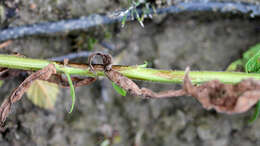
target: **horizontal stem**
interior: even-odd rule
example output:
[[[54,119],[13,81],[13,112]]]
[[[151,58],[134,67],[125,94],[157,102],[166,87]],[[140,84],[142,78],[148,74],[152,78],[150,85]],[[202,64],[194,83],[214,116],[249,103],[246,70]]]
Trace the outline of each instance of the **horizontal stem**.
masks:
[[[55,64],[58,73],[66,72],[72,75],[89,76],[104,76],[104,69],[103,65],[93,65],[96,72],[96,75],[89,71],[89,66],[86,64],[80,64],[70,63],[65,66],[62,63],[53,61],[36,59],[19,57],[12,55],[0,55],[0,67],[3,67],[12,69],[31,70],[36,71],[34,70],[39,70],[51,63]],[[113,65],[112,68],[117,71],[118,71],[129,78],[134,79],[140,80],[157,82],[164,83],[182,83],[185,73],[184,71],[166,70],[161,70],[148,68],[144,68],[139,66],[131,66]],[[191,81],[196,84],[212,80],[218,80],[224,83],[237,83],[244,79],[252,78],[260,81],[260,75],[254,73],[232,72],[226,72],[204,71],[190,71],[189,74]]]

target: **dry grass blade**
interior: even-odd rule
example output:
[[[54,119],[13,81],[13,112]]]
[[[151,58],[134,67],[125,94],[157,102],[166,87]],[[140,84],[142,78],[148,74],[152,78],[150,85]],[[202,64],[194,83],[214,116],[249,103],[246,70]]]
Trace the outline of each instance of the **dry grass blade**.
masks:
[[[38,72],[33,73],[28,77],[13,91],[9,97],[5,99],[0,107],[0,123],[2,127],[7,116],[10,111],[12,104],[16,102],[21,99],[21,98],[24,93],[30,86],[33,82],[34,81],[38,79],[45,80],[47,80],[51,75],[56,73],[56,69],[54,65],[53,64],[49,64],[41,70],[37,71]]]

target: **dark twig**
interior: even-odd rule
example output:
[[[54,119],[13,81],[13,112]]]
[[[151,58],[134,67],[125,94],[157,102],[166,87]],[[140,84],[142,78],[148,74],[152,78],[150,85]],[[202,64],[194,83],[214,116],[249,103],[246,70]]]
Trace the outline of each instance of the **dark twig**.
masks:
[[[60,56],[56,57],[48,58],[48,60],[57,61],[64,61],[62,60],[67,59],[71,60],[77,58],[84,57],[88,57],[92,54],[94,53],[91,51],[81,51],[81,52],[66,54],[68,55]]]
[[[124,15],[120,15],[126,10],[121,10],[123,11],[119,11],[106,15],[94,14],[86,17],[82,17],[78,19],[74,19],[64,20],[56,22],[47,22],[36,24],[23,26],[13,27],[0,31],[0,41],[6,41],[6,40],[19,38],[24,36],[39,35],[47,35],[54,34],[60,32],[67,32],[75,30],[86,29],[103,24],[108,24],[117,22],[123,19]],[[222,13],[231,12],[239,12],[243,14],[250,14],[251,17],[258,16],[260,15],[260,6],[258,5],[244,3],[228,2],[207,2],[209,3],[201,2],[189,2],[187,3],[180,3],[164,8],[159,8],[155,10],[157,14],[174,13],[186,12],[201,11],[211,11],[215,12],[218,11]],[[151,8],[146,14],[149,15],[155,13]],[[131,14],[127,13],[127,20],[131,20]],[[141,15],[143,11],[139,10],[140,11],[136,11]]]

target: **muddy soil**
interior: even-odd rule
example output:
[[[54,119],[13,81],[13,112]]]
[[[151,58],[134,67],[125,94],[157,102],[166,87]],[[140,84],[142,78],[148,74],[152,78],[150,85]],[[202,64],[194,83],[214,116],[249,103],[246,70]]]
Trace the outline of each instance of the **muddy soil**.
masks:
[[[73,114],[68,114],[71,101],[69,89],[62,89],[63,92],[59,96],[54,110],[50,111],[39,108],[34,105],[24,96],[22,100],[14,106],[7,122],[8,130],[0,135],[0,146],[7,146],[25,145],[32,146],[89,146],[100,145],[110,138],[115,146],[125,146],[129,145],[148,146],[170,145],[183,146],[199,146],[203,145],[220,146],[241,146],[260,145],[260,118],[251,124],[248,122],[254,110],[241,114],[232,116],[204,110],[198,102],[190,97],[180,97],[171,99],[155,100],[144,100],[129,95],[122,97],[115,92],[110,82],[104,78],[100,78],[97,82],[89,86],[77,88],[76,93],[77,100]],[[84,50],[104,50],[101,42],[105,42],[114,47],[109,52],[114,56],[116,64],[132,65],[141,64],[145,61],[149,61],[149,67],[164,69],[185,69],[188,65],[193,70],[212,70],[223,71],[233,61],[241,57],[243,52],[260,41],[260,21],[259,17],[252,18],[241,14],[223,14],[212,12],[195,12],[156,16],[152,19],[144,21],[145,27],[143,28],[135,21],[127,23],[125,28],[121,28],[121,24],[103,25],[92,29],[49,36],[41,36],[27,37],[15,40],[7,47],[0,49],[1,53],[18,52],[26,56],[34,58],[46,58]],[[11,11],[15,9],[14,14],[7,17],[1,17],[1,28],[47,21],[53,21],[84,16],[93,13],[103,13],[127,7],[127,1],[107,0],[30,0],[9,0],[10,5],[2,2],[1,6]],[[23,79],[19,77],[5,83],[0,89],[1,101],[10,94],[11,90]],[[138,85],[150,88],[156,91],[160,91],[179,87],[179,85],[150,83],[137,81]],[[87,43],[89,39],[95,39],[97,43],[92,47]],[[247,2],[258,4],[259,0],[241,0]],[[86,59],[82,59],[77,61],[86,62]]]

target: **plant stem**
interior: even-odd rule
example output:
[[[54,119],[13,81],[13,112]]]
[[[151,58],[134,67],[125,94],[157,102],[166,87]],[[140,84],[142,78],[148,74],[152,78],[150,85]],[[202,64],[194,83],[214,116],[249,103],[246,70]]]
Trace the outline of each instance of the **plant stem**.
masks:
[[[62,63],[53,61],[36,59],[19,57],[11,55],[0,55],[0,67],[10,68],[10,69],[33,70],[31,71],[39,70],[51,63],[55,64],[58,73],[63,73],[64,71],[71,75],[90,76],[104,76],[104,65],[93,65],[95,72],[96,70],[96,75],[89,70],[89,66],[86,64],[79,64],[69,63],[68,65],[64,66]],[[162,70],[141,67],[137,66],[131,66],[113,65],[112,68],[117,71],[118,71],[128,78],[133,79],[148,81],[158,82],[163,83],[182,83],[186,71]],[[224,83],[237,83],[244,79],[252,78],[260,81],[260,75],[254,73],[232,72],[226,72],[204,71],[190,71],[189,76],[192,82],[196,84],[216,79]]]

